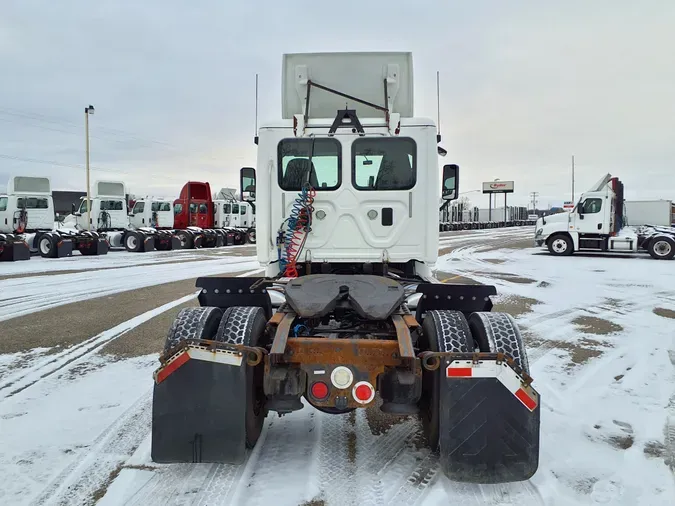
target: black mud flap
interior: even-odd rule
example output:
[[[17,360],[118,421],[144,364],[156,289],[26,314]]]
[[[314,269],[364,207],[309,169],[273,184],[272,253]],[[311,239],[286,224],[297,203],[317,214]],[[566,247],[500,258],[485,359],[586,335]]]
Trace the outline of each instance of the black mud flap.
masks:
[[[143,238],[143,239],[139,252],[145,252],[154,251],[155,249],[155,238],[152,236],[148,235]]]
[[[245,460],[246,450],[245,412],[246,408],[245,367],[191,359],[181,366],[160,383],[154,385],[152,416],[152,438],[151,459],[157,463],[202,462],[240,464]]]
[[[174,235],[173,234],[170,238],[170,250],[178,250],[182,249],[180,238]]]
[[[54,258],[61,258],[68,257],[72,256],[73,248],[73,243],[71,239],[57,239],[55,248],[51,257]]]
[[[223,247],[225,244],[225,237],[220,233],[218,233],[216,239],[216,247]]]
[[[92,256],[105,255],[109,252],[109,247],[108,242],[104,239],[100,238],[93,242],[87,243],[80,247],[79,251],[83,255]]]
[[[19,242],[4,243],[0,245],[0,261],[12,261],[29,260],[31,255],[28,245],[24,242],[19,241]]]
[[[496,378],[473,378],[469,379],[447,378],[441,367],[439,443],[441,467],[450,480],[487,484],[514,482],[527,480],[537,472],[539,460],[540,425],[540,400],[537,394],[536,406],[532,411]]]

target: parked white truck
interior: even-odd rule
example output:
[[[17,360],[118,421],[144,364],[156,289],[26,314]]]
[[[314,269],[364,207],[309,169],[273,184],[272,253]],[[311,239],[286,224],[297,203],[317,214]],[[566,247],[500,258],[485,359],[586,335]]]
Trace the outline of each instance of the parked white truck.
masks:
[[[254,205],[247,202],[227,199],[223,200],[214,200],[214,209],[215,213],[214,222],[215,227],[224,229],[235,234],[235,244],[255,243],[256,239],[255,232],[255,222]]]
[[[592,251],[626,253],[647,252],[655,259],[672,259],[675,255],[675,229],[670,227],[659,227],[649,223],[639,224],[633,222],[633,226],[626,226],[623,183],[616,177],[607,174],[588,191],[582,194],[579,200],[571,212],[565,212],[539,218],[535,227],[535,245],[540,246],[546,245],[550,253],[557,256],[569,255],[578,251]]]
[[[108,252],[109,246],[105,238],[96,232],[83,231],[65,227],[55,227],[55,217],[50,178],[44,177],[14,176],[9,179],[6,195],[0,195],[0,261],[29,260],[31,252],[38,252],[42,257],[58,258],[72,255],[73,250],[78,250],[83,255],[102,255]]]
[[[167,234],[174,235],[179,242],[178,248],[222,246],[236,245],[255,242],[255,230],[251,221],[252,212],[250,204],[233,200],[213,200],[213,213],[212,226],[206,229],[198,227],[175,228],[176,222],[175,215],[183,212],[182,207],[172,206],[172,202],[166,199],[147,197],[135,201],[129,220],[131,227],[141,232],[155,232],[160,236]],[[193,214],[199,213],[199,204],[193,204]],[[205,236],[195,241],[197,233],[201,233]]]
[[[125,183],[120,181],[95,181],[93,194],[89,200],[91,204],[91,211],[87,213],[87,197],[81,197],[79,208],[63,221],[68,224],[75,222],[75,227],[79,230],[85,231],[89,229],[103,235],[112,249],[119,249],[123,248],[131,252],[141,252],[157,250],[163,250],[180,249],[180,242],[173,234],[161,231],[148,227],[140,227],[136,229],[130,225],[130,219],[127,206]]]

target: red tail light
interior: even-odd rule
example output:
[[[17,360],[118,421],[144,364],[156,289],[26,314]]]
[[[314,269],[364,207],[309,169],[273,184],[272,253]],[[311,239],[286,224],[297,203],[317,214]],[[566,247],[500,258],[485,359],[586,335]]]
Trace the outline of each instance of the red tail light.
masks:
[[[373,387],[368,381],[362,381],[355,384],[352,392],[355,400],[361,404],[366,404],[372,401],[375,395],[375,391]]]
[[[329,389],[326,383],[318,381],[312,384],[310,390],[312,396],[318,400],[322,400],[329,396]]]

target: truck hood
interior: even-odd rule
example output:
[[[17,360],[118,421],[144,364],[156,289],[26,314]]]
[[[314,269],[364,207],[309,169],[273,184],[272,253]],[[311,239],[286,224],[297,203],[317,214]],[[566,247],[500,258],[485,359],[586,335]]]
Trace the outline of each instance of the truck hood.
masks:
[[[564,212],[540,218],[537,220],[535,228],[535,238],[538,240],[544,240],[553,233],[567,230],[570,216],[569,212]]]
[[[562,212],[564,213],[559,213],[551,215],[541,218],[537,221],[537,226],[546,224],[547,225],[551,223],[567,223],[569,220],[569,212]]]

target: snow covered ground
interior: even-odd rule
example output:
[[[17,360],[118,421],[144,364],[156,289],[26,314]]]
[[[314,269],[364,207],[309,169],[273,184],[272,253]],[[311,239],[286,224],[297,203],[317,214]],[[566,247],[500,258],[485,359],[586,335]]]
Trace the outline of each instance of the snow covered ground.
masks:
[[[0,264],[0,276],[13,276],[27,274],[68,271],[79,271],[125,267],[172,262],[176,262],[216,258],[231,255],[235,252],[241,252],[255,260],[255,248],[250,246],[231,246],[219,248],[198,250],[154,251],[143,253],[134,253],[123,250],[113,250],[102,256],[83,256],[76,250],[71,257],[49,259],[34,255],[27,261],[8,262]]]
[[[344,416],[325,415],[309,407],[282,418],[269,416],[259,443],[242,466],[207,464],[156,465],[149,457],[152,380],[157,354],[112,360],[100,348],[186,298],[138,316],[70,348],[43,357],[12,368],[0,380],[0,504],[66,504],[137,505],[335,505],[350,504],[499,505],[673,505],[675,497],[675,264],[644,257],[605,258],[598,256],[550,257],[537,248],[520,249],[514,245],[532,237],[532,228],[485,230],[442,234],[441,248],[455,248],[438,261],[439,276],[461,276],[497,286],[496,305],[515,314],[527,340],[534,384],[543,397],[540,468],[529,482],[495,486],[480,486],[452,483],[440,473],[435,455],[418,445],[419,426],[413,419],[392,424],[378,418],[374,409]],[[89,280],[76,273],[29,277],[39,283],[11,285],[12,290],[24,290],[22,297],[6,298],[6,282],[19,282],[21,278],[0,281],[0,320],[34,312],[59,302],[46,299],[46,284],[59,277],[97,294],[115,293],[121,284],[129,289],[212,273],[252,270],[258,265],[249,259],[224,255],[222,259],[137,267],[129,266],[93,271]],[[73,286],[66,300],[72,303],[84,289]],[[0,355],[0,366],[11,357]]]
[[[9,278],[0,281],[0,321],[57,306],[149,286],[202,276],[257,269],[260,265],[254,257],[226,257],[217,259],[170,263],[155,262],[146,265],[143,258],[140,265],[115,267],[96,270],[84,270],[80,272],[60,274],[50,274]]]

